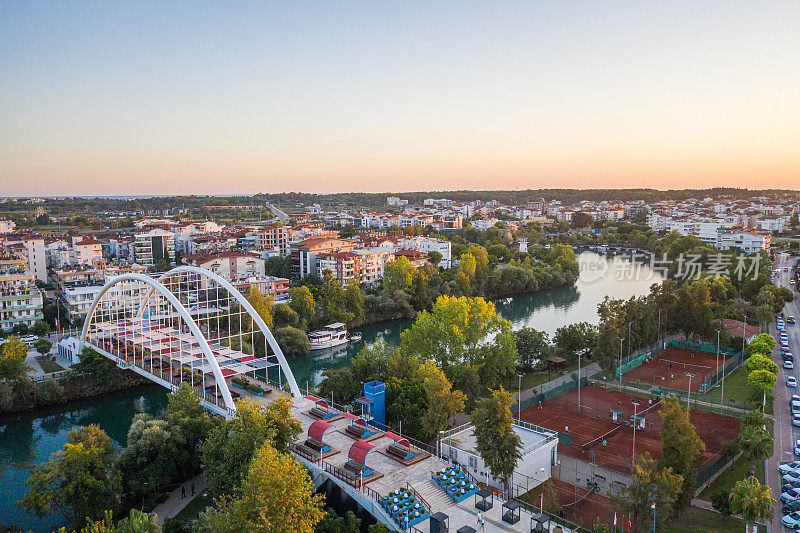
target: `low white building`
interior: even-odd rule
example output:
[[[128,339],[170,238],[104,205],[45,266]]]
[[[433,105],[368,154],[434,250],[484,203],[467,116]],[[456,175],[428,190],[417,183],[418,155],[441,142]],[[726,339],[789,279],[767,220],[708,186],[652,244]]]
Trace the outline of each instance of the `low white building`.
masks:
[[[397,243],[399,249],[416,250],[421,252],[427,254],[433,251],[437,251],[442,255],[442,259],[437,266],[445,268],[450,268],[452,264],[451,242],[443,239],[428,237],[423,237],[408,237],[399,239]]]
[[[510,481],[512,494],[522,494],[534,488],[551,477],[553,467],[556,463],[558,437],[556,432],[522,421],[515,420],[513,428],[522,441],[522,456],[517,465]],[[473,432],[474,428],[470,423],[442,433],[440,439],[441,452],[465,468],[476,479],[495,487],[502,488],[502,482],[492,477],[483,459],[477,451],[476,439]]]
[[[771,244],[771,234],[767,232],[750,231],[742,230],[719,230],[717,240],[717,248],[722,249],[726,249],[737,248],[748,254],[762,251],[769,251]]]

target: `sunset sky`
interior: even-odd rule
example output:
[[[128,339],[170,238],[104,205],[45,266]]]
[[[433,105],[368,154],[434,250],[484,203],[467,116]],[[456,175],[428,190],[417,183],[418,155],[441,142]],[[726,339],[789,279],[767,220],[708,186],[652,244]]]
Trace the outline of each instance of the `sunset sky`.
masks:
[[[0,2],[0,195],[129,194],[378,191],[615,187],[690,188],[721,186],[800,188],[800,2],[681,2],[429,1],[137,2]]]

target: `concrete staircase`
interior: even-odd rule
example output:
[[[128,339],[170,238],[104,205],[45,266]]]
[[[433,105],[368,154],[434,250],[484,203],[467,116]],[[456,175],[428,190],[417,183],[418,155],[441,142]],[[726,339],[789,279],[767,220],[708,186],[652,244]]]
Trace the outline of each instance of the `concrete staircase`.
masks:
[[[410,485],[411,487],[419,493],[428,503],[431,507],[431,514],[440,511],[447,513],[447,508],[456,506],[456,503],[431,479],[430,478]]]

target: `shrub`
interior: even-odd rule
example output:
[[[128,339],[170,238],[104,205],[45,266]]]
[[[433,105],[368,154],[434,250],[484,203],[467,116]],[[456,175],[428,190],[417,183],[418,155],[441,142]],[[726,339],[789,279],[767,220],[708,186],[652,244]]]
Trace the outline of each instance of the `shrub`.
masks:
[[[247,386],[247,390],[253,393],[259,394],[264,392],[263,388],[256,384],[250,384]]]
[[[232,377],[232,382],[237,385],[241,386],[245,386],[247,383],[245,379],[238,377],[234,377],[233,379]]]
[[[63,400],[64,394],[63,388],[55,379],[47,378],[40,383],[38,392],[41,399],[44,403],[54,403]]]
[[[720,489],[711,494],[710,501],[714,509],[725,517],[730,516],[732,512],[730,500],[730,491],[725,489]]]

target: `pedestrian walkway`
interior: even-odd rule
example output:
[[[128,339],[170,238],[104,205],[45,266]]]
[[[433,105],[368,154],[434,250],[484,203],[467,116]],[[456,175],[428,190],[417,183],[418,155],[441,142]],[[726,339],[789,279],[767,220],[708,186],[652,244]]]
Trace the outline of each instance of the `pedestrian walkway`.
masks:
[[[169,493],[167,499],[163,502],[157,505],[152,511],[157,514],[157,519],[159,524],[163,524],[164,520],[175,516],[196,496],[204,491],[207,487],[206,483],[201,473],[200,474],[179,485],[176,489]]]

